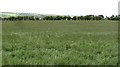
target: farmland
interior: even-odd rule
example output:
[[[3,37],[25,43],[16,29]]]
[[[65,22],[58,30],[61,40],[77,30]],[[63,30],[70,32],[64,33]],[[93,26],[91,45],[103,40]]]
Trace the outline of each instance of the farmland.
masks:
[[[103,20],[97,21],[67,21],[63,20],[59,21],[44,21],[40,20],[42,21],[6,21],[2,22],[2,47],[3,51],[2,56],[2,64],[5,65],[24,65],[24,64],[28,65],[28,64],[32,65],[41,64],[41,65],[45,64],[49,65],[53,64],[66,65],[94,65],[100,65],[109,64],[116,65],[118,61],[118,39],[117,41],[118,35],[118,25],[117,21],[107,21]]]

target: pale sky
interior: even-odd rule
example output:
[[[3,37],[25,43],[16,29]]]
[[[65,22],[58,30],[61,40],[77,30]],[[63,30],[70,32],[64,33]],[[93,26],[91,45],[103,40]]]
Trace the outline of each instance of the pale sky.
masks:
[[[66,15],[88,15],[92,14],[94,15],[98,15],[102,14],[106,16],[117,15],[118,15],[118,3],[120,0],[0,0],[0,11],[3,12],[21,12],[28,13],[26,12],[33,13],[48,14]]]

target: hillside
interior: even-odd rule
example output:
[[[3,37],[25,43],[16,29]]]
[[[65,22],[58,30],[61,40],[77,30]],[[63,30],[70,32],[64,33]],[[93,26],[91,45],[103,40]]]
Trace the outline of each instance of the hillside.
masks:
[[[49,14],[44,14],[32,13],[21,13],[9,12],[0,12],[0,17],[5,18],[6,17],[15,16],[13,17],[20,16],[33,16],[41,18],[47,16],[49,16]]]

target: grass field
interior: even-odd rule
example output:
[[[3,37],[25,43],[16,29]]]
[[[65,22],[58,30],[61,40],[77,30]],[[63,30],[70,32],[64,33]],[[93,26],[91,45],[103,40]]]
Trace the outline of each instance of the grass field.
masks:
[[[0,67],[2,64],[2,21],[0,21]]]
[[[3,46],[2,44],[3,53],[2,57],[3,61],[2,60],[3,65],[22,65],[26,64],[27,65],[29,64],[34,65],[39,64],[43,65],[44,64],[48,65],[55,64],[64,65],[62,64],[69,65],[103,65],[105,64],[116,65],[118,61],[118,29],[118,25],[117,21],[23,21],[5,21],[7,22],[3,22],[2,27],[2,40]]]

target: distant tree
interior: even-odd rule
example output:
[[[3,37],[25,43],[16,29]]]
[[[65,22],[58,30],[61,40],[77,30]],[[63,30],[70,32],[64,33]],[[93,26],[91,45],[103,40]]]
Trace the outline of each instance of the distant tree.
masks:
[[[64,15],[63,20],[67,20],[67,16],[65,16]]]
[[[106,20],[110,20],[110,17],[106,16],[105,20],[106,18]]]
[[[115,16],[113,14],[110,18],[110,20],[115,20]]]
[[[36,17],[35,16],[35,20],[40,20],[40,18]]]
[[[101,17],[97,16],[95,16],[95,20],[101,20]]]
[[[83,17],[85,18],[83,19],[87,20],[91,20],[91,16],[89,15],[87,15]]]
[[[96,20],[94,18],[94,15],[90,15],[90,19],[91,18],[90,20]]]
[[[80,16],[80,20],[84,20],[84,16]]]
[[[82,18],[79,16],[78,15],[77,20],[80,20]]]
[[[97,15],[102,18],[100,19],[104,19],[104,16],[103,15]]]
[[[8,17],[8,20],[13,21],[17,19],[14,17]]]
[[[67,16],[67,20],[71,20],[71,17],[69,16]]]
[[[29,16],[29,20],[35,20],[35,17],[33,16]]]
[[[118,15],[116,15],[115,18],[115,20],[120,20],[120,16]]]
[[[77,20],[77,17],[75,16],[73,16],[72,20]]]
[[[120,20],[120,16],[118,15],[114,16],[116,15],[112,15],[110,18],[110,20]]]
[[[47,16],[42,19],[44,20],[48,20],[48,16]]]
[[[7,21],[9,19],[7,18],[2,18],[2,20]]]
[[[62,20],[62,17],[60,16],[56,16],[56,20]]]

